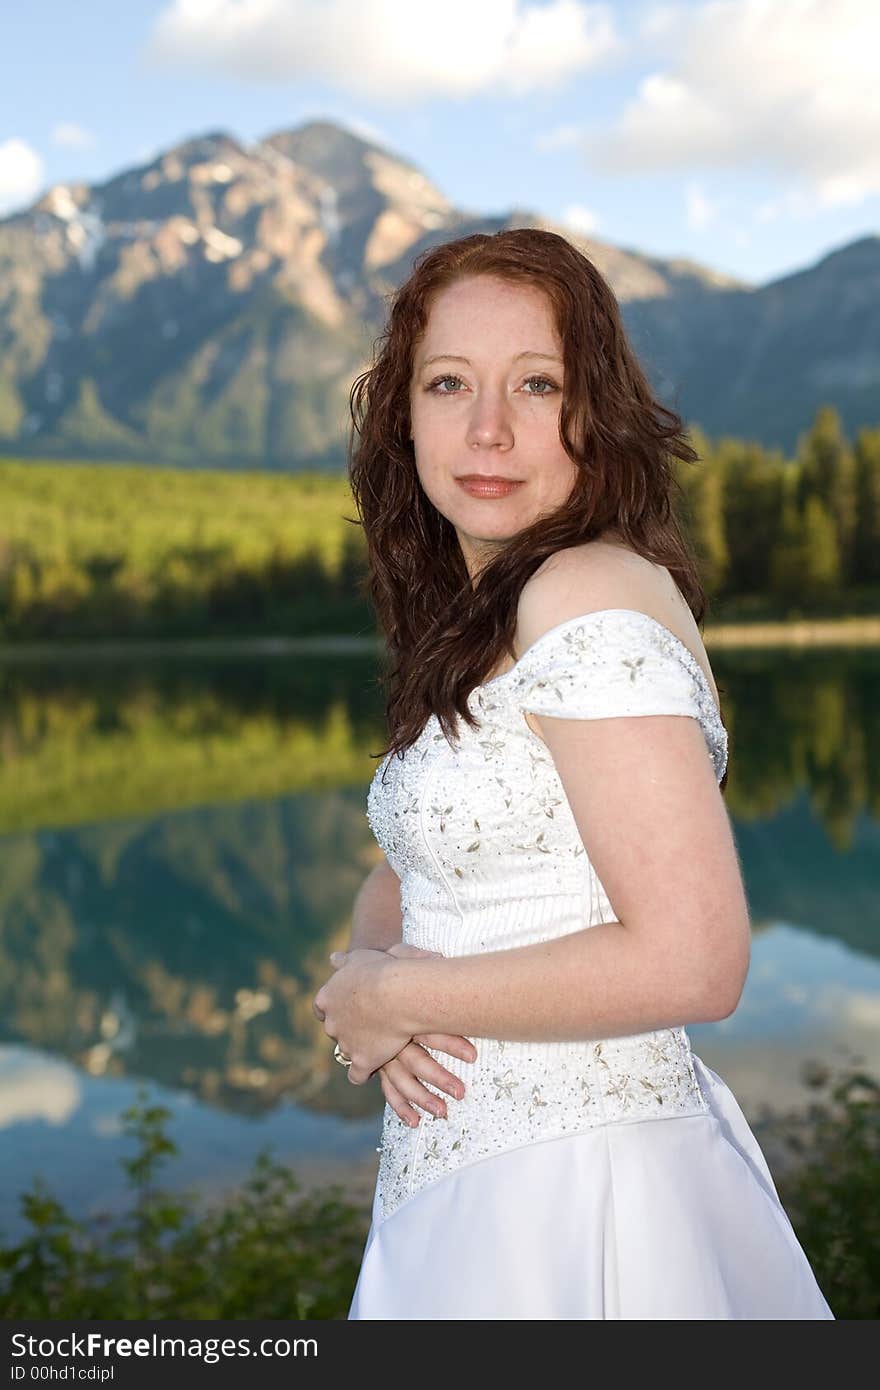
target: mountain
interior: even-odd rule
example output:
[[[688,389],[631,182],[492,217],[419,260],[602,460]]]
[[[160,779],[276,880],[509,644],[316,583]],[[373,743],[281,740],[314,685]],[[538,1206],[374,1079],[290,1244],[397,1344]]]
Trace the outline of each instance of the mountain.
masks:
[[[578,235],[523,208],[495,218],[453,207],[421,170],[391,151],[329,121],[315,121],[246,146],[222,130],[187,140],[101,184],[57,184],[26,209],[0,221],[0,450],[25,455],[130,458],[175,464],[342,469],[349,421],[348,394],[384,322],[388,299],[423,248],[467,233],[527,225],[560,231],[590,256],[612,285],[635,343],[658,393],[710,433],[731,432],[790,449],[822,401],[836,404],[848,429],[876,421],[880,360],[880,237],[869,237],[828,256],[816,266],[758,289],[685,260],[665,260]]]
[[[880,423],[880,236],[868,236],[825,256],[814,266],[753,289],[742,288],[694,298],[682,292],[666,301],[653,298],[624,306],[628,329],[656,389],[712,436],[730,435],[757,440],[792,451],[821,403],[835,404],[850,437],[862,426]]]

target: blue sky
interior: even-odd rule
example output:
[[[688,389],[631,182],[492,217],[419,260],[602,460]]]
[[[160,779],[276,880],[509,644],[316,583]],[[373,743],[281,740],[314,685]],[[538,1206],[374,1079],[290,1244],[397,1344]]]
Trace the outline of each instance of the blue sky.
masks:
[[[880,7],[875,0],[626,0],[608,5],[566,0],[130,0],[33,0],[5,7],[0,31],[0,214],[26,207],[54,182],[101,180],[187,137],[222,128],[246,143],[312,119],[334,119],[372,137],[414,162],[456,206],[486,214],[524,207],[608,242],[662,257],[684,256],[757,285],[803,267],[855,238],[880,231],[880,104],[875,58],[880,49]]]

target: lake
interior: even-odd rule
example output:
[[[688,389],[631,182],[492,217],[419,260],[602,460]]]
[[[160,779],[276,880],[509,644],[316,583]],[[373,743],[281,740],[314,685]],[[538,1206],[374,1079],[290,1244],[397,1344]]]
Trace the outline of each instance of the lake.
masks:
[[[375,650],[364,644],[218,643],[208,647],[0,658],[0,1238],[22,1233],[18,1195],[39,1174],[71,1212],[84,1217],[121,1209],[127,1198],[120,1158],[134,1152],[119,1123],[141,1084],[172,1112],[168,1132],[181,1151],[162,1172],[162,1182],[210,1197],[243,1180],[263,1146],[309,1182],[339,1180],[364,1198],[372,1189],[383,1099],[377,1082],[351,1087],[311,1009],[311,997],[330,972],[328,953],[347,944],[351,905],[361,881],[380,856],[365,819],[365,793],[385,740]],[[880,648],[709,650],[731,742],[726,798],[743,867],[754,929],[751,971],[741,1002],[732,1018],[687,1028],[695,1051],[731,1085],[773,1164],[772,1113],[810,1103],[809,1070],[854,1061],[880,1077]]]

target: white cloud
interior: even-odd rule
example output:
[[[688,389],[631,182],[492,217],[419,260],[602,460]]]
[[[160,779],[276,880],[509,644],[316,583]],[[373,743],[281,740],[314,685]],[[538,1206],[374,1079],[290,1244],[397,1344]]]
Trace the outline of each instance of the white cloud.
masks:
[[[711,0],[700,5],[656,5],[644,15],[640,34],[654,61],[665,64],[645,77],[611,129],[587,137],[584,145],[593,166],[611,175],[695,169],[753,171],[788,183],[811,208],[858,204],[880,191],[880,100],[878,96],[877,55],[880,50],[880,5],[871,0]]]
[[[699,185],[691,182],[687,187],[685,192],[686,214],[687,225],[694,230],[701,230],[717,219],[722,204],[718,201],[712,202]]]
[[[845,1009],[846,1015],[849,1021],[859,1026],[875,1030],[880,1030],[880,993],[863,992],[853,991],[846,1001]]]
[[[680,9],[676,3],[650,3],[637,18],[638,29],[641,37],[656,43],[674,35],[678,24]]]
[[[82,1103],[81,1086],[73,1067],[19,1046],[0,1047],[0,1130],[22,1123],[42,1120],[59,1126],[69,1119]]]
[[[563,124],[535,136],[532,143],[534,149],[544,152],[554,152],[558,150],[570,149],[579,145],[583,138],[583,131],[580,126],[573,124]]]
[[[573,231],[583,236],[589,236],[595,233],[598,227],[599,220],[597,214],[590,209],[582,205],[570,205],[563,213],[560,220],[562,224],[568,227]]]
[[[36,196],[43,184],[43,161],[37,151],[23,140],[13,137],[0,143],[0,213],[8,212],[29,202]]]
[[[55,125],[50,134],[50,139],[53,144],[70,148],[83,148],[93,145],[95,142],[93,134],[77,123],[63,122]]]
[[[155,64],[222,74],[253,82],[288,82],[307,78],[328,82],[346,91],[387,103],[408,103],[436,97],[464,98],[494,89],[512,95],[553,88],[572,75],[593,68],[621,50],[609,4],[575,0],[551,0],[541,5],[525,0],[448,0],[442,4],[421,4],[408,0],[265,0],[173,0],[158,18],[146,54]]]
[[[776,221],[781,217],[785,216],[792,220],[804,220],[810,215],[813,205],[811,200],[802,189],[791,189],[784,192],[779,196],[769,199],[759,205],[754,214],[754,221],[759,224]]]

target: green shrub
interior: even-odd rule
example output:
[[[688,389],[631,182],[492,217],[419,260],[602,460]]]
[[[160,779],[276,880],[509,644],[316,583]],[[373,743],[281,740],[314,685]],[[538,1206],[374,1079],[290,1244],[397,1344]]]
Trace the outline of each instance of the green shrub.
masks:
[[[130,1210],[102,1233],[71,1218],[38,1178],[20,1200],[30,1231],[18,1244],[0,1245],[0,1313],[7,1318],[124,1319],[341,1319],[347,1316],[369,1223],[369,1212],[344,1199],[336,1183],[294,1200],[300,1185],[293,1173],[261,1150],[249,1180],[213,1210],[198,1211],[191,1197],[170,1195],[153,1183],[158,1164],[178,1151],[163,1129],[169,1110],[148,1104],[142,1088],[138,1102],[123,1113],[124,1129],[140,1144],[135,1157],[122,1161],[135,1196]],[[829,1098],[777,1120],[782,1138],[797,1160],[776,1186],[822,1290],[837,1319],[877,1319],[880,1304],[880,1084],[858,1069],[833,1078],[825,1067],[814,1067],[810,1084],[828,1086]]]
[[[122,1115],[125,1131],[139,1142],[136,1157],[122,1161],[135,1199],[129,1211],[101,1233],[72,1218],[38,1178],[20,1200],[30,1230],[18,1244],[0,1245],[0,1314],[9,1319],[345,1319],[350,1304],[368,1226],[368,1213],[341,1198],[342,1187],[332,1184],[294,1200],[301,1186],[293,1173],[261,1150],[247,1182],[222,1204],[206,1212],[196,1210],[192,1197],[171,1195],[154,1185],[156,1166],[178,1150],[163,1128],[171,1112],[160,1106],[148,1106],[143,1088],[138,1101]]]
[[[812,1103],[804,1116],[788,1115],[779,1124],[781,1135],[796,1160],[789,1172],[777,1182],[778,1191],[828,1302],[837,1319],[877,1319],[880,1315],[880,1084],[870,1075],[851,1068],[835,1076],[821,1064],[814,1065],[808,1082],[826,1095]]]

